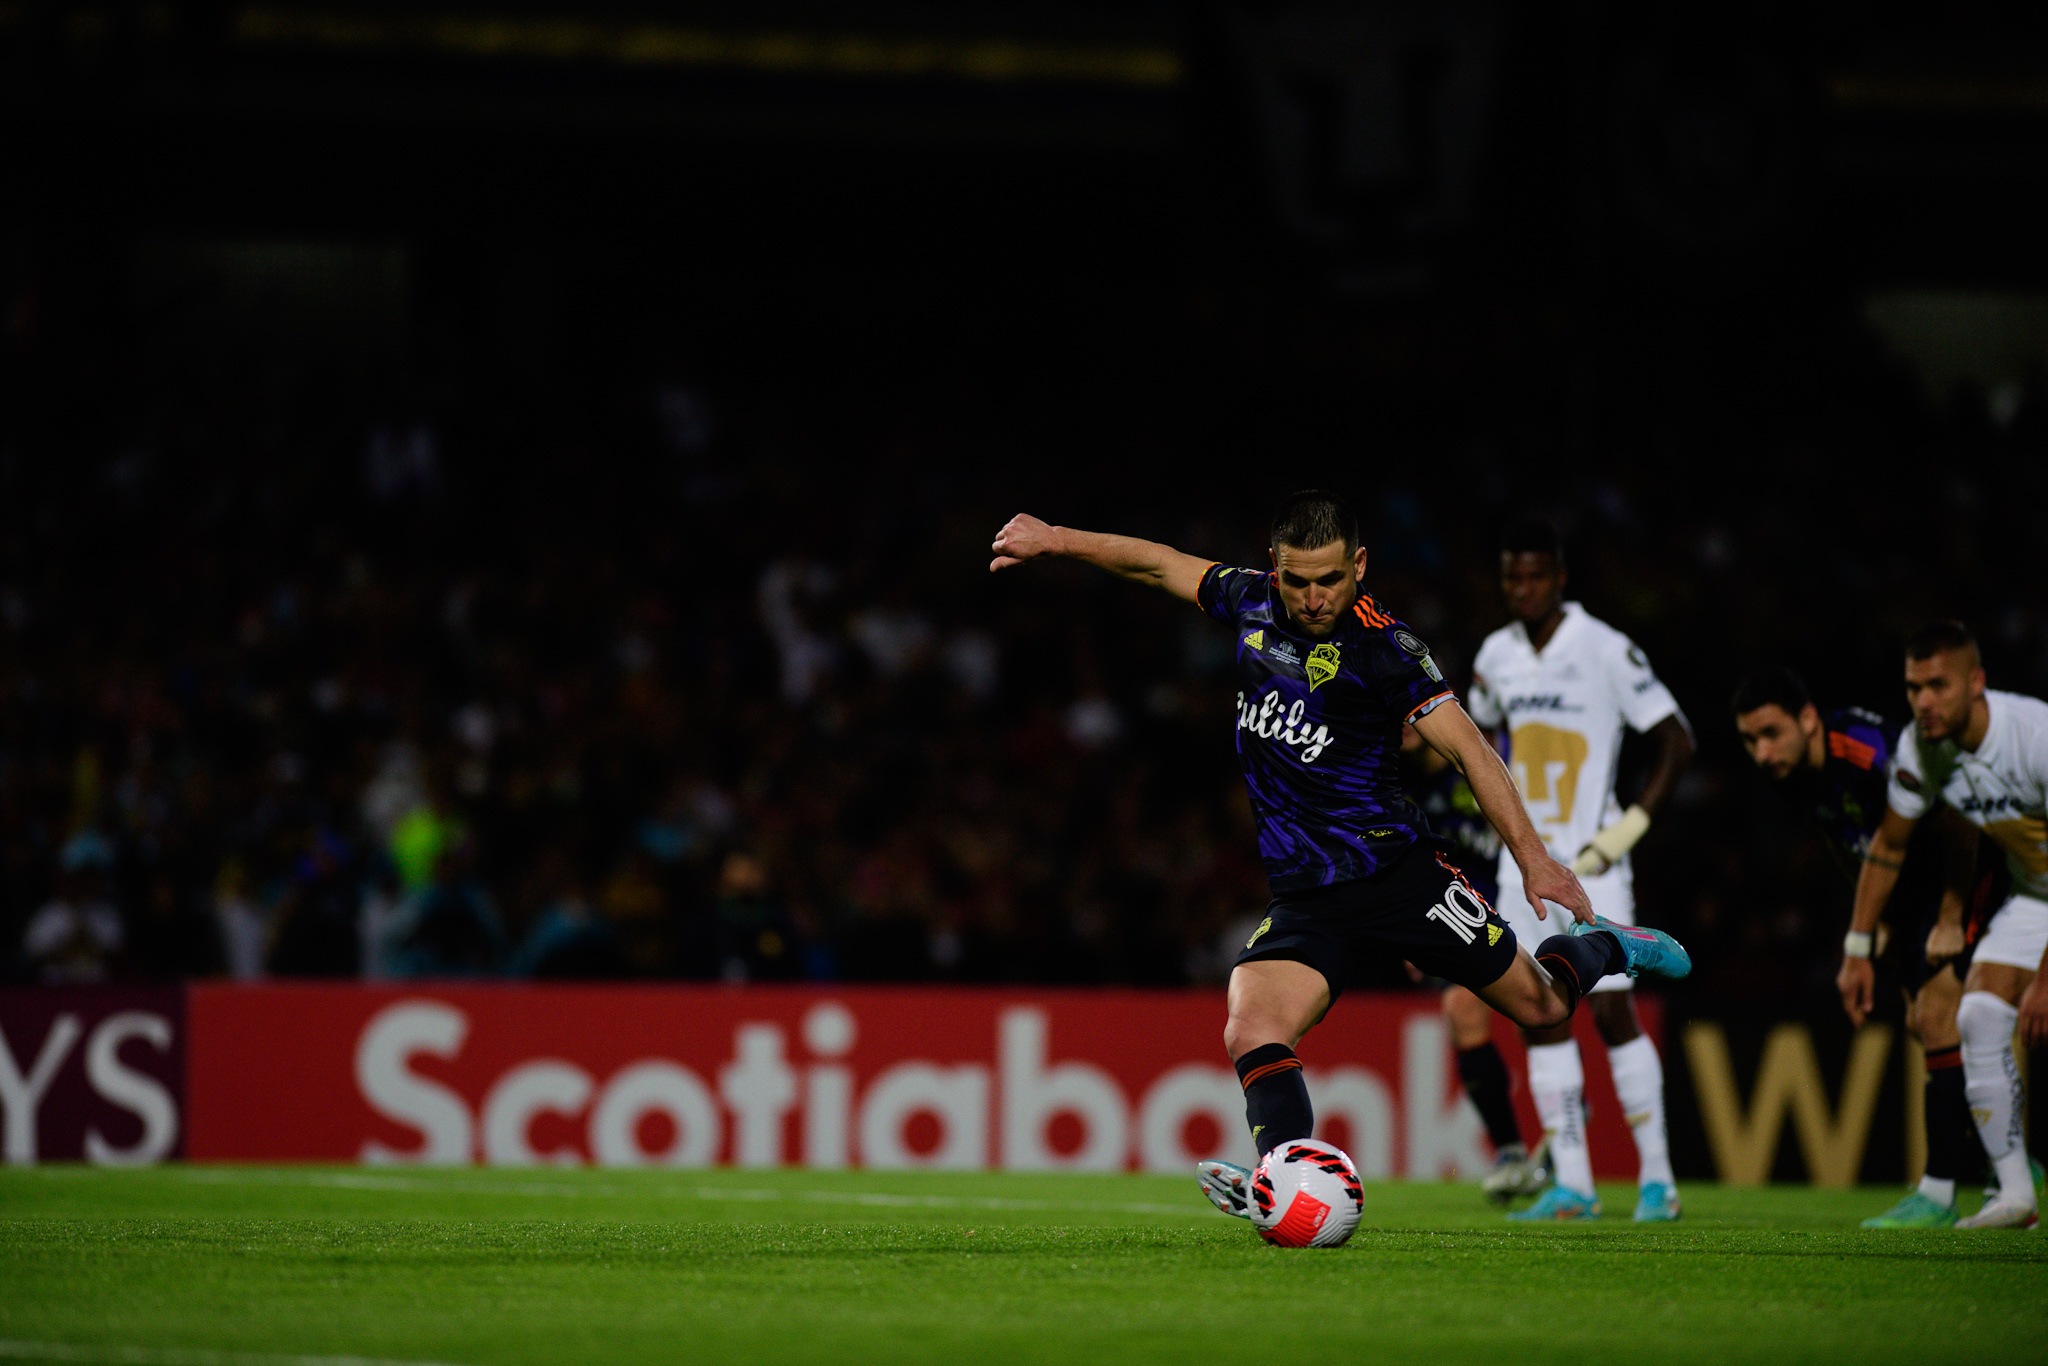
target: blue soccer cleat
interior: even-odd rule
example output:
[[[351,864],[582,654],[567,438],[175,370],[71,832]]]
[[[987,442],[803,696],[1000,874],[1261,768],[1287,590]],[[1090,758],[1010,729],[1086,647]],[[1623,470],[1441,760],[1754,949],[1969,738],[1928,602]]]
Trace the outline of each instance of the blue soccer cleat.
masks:
[[[1583,1195],[1560,1186],[1551,1185],[1531,1208],[1508,1214],[1508,1220],[1524,1222],[1556,1222],[1587,1221],[1600,1217],[1600,1207],[1597,1197]]]
[[[1634,1222],[1677,1222],[1681,1216],[1681,1204],[1675,1188],[1663,1182],[1649,1182],[1642,1186],[1633,1216]]]
[[[1689,954],[1675,939],[1661,931],[1644,927],[1625,926],[1596,915],[1593,924],[1573,923],[1569,932],[1577,937],[1599,930],[1605,930],[1618,938],[1626,958],[1625,974],[1633,979],[1645,971],[1666,978],[1683,978],[1690,973],[1692,966]]]

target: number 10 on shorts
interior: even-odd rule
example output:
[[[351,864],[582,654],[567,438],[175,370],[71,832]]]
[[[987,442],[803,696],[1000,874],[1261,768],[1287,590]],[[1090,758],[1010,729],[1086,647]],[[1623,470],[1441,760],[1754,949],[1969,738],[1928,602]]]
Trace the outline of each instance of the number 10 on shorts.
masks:
[[[1451,929],[1466,944],[1473,943],[1478,930],[1487,924],[1487,909],[1477,896],[1460,883],[1453,883],[1446,891],[1443,900],[1426,912],[1426,918],[1435,920]]]

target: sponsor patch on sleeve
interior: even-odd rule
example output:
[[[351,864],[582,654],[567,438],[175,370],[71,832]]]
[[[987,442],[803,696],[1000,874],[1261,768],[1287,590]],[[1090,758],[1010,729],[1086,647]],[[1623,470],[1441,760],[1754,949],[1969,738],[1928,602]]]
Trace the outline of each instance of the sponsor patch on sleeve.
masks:
[[[1397,628],[1391,634],[1396,643],[1407,653],[1417,659],[1424,671],[1433,681],[1440,683],[1444,680],[1439,668],[1435,665],[1429,648],[1421,639],[1405,629]]]

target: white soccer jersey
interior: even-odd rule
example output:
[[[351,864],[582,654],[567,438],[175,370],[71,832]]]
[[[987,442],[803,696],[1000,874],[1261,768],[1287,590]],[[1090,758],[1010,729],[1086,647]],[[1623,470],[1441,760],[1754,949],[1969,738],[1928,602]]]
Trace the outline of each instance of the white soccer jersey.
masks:
[[[2048,898],[2048,702],[2010,692],[1986,690],[1990,723],[1975,753],[1964,750],[1952,739],[1922,746],[1912,723],[1903,729],[1895,751],[1888,794],[1890,808],[1906,819],[1916,820],[1936,801],[1946,803],[2004,849],[2016,890],[2036,898]]]
[[[1640,650],[1626,635],[1587,613],[1578,603],[1565,603],[1562,621],[1541,653],[1534,649],[1521,622],[1492,632],[1477,654],[1468,710],[1478,725],[1508,730],[1510,742],[1508,761],[1536,828],[1552,856],[1569,863],[1598,830],[1623,814],[1613,791],[1624,726],[1643,732],[1681,711]],[[1511,857],[1503,853],[1502,878],[1510,877]]]

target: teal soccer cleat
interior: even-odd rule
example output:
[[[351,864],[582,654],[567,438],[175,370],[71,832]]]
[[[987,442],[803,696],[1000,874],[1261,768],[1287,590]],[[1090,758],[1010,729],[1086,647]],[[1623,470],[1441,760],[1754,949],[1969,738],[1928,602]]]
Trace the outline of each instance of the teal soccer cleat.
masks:
[[[1597,1197],[1586,1196],[1557,1185],[1551,1185],[1531,1208],[1508,1214],[1508,1220],[1524,1222],[1550,1222],[1587,1221],[1600,1217],[1600,1207]]]
[[[1907,1194],[1887,1211],[1862,1221],[1860,1227],[1867,1229],[1953,1228],[1958,1219],[1958,1209],[1953,1205],[1941,1205],[1915,1189]]]
[[[1625,975],[1634,978],[1644,971],[1666,978],[1683,978],[1690,973],[1692,965],[1687,951],[1667,934],[1651,928],[1625,926],[1596,915],[1593,924],[1573,923],[1569,932],[1577,937],[1599,930],[1605,930],[1618,938],[1626,958]]]
[[[1677,1222],[1681,1216],[1681,1203],[1674,1187],[1662,1182],[1649,1182],[1641,1188],[1638,1202],[1633,1215],[1634,1222]]]

